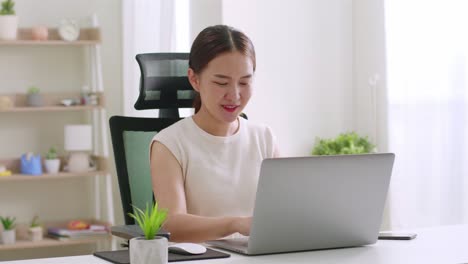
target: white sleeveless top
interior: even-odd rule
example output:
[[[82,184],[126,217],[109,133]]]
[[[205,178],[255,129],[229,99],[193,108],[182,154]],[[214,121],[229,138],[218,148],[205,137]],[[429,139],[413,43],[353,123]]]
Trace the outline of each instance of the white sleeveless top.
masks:
[[[172,152],[182,168],[187,208],[187,213],[196,215],[213,217],[230,216],[252,216],[258,179],[262,159],[273,157],[275,140],[270,127],[252,124],[243,118],[239,118],[240,127],[234,135],[226,137],[213,136],[200,128],[194,121],[192,117],[188,117],[157,133],[152,140],[162,143]]]

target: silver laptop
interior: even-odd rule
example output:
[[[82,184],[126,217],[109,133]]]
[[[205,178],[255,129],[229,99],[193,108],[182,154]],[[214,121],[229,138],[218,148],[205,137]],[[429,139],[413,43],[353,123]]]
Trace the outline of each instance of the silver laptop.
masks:
[[[250,235],[249,239],[218,240],[206,242],[213,246],[248,255],[252,255],[360,246],[373,243],[377,240],[393,166],[394,158],[394,153],[329,156],[320,156],[267,159],[262,162],[260,173]]]

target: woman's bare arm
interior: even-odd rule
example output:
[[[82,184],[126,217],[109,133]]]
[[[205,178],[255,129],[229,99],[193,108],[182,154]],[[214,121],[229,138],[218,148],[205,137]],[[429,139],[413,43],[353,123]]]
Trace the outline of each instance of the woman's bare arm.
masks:
[[[169,213],[164,228],[171,233],[171,241],[200,242],[220,238],[236,232],[246,235],[250,233],[250,217],[206,217],[189,214],[187,214],[186,199],[182,171],[179,163],[169,150],[162,144],[158,142],[154,142],[151,147],[151,155],[150,160],[153,189],[157,201],[160,208],[167,208]]]

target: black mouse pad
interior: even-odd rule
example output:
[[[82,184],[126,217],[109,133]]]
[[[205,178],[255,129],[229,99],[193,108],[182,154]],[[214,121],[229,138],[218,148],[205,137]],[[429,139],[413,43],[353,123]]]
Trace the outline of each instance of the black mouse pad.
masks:
[[[231,256],[226,253],[221,252],[208,248],[206,253],[198,255],[187,255],[177,254],[169,252],[168,258],[168,262],[186,261],[195,260],[211,259],[222,258],[227,258]],[[93,255],[95,256],[116,264],[130,264],[129,250],[119,250],[117,251],[109,251],[95,252]]]

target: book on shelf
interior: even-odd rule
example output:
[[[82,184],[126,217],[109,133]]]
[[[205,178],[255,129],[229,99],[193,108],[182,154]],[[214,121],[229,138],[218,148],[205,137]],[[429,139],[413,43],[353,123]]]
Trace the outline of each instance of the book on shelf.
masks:
[[[58,227],[49,227],[47,231],[48,237],[53,238],[60,240],[81,239],[109,236],[109,232],[106,226],[100,225],[92,225],[86,229],[74,230],[66,228]]]

